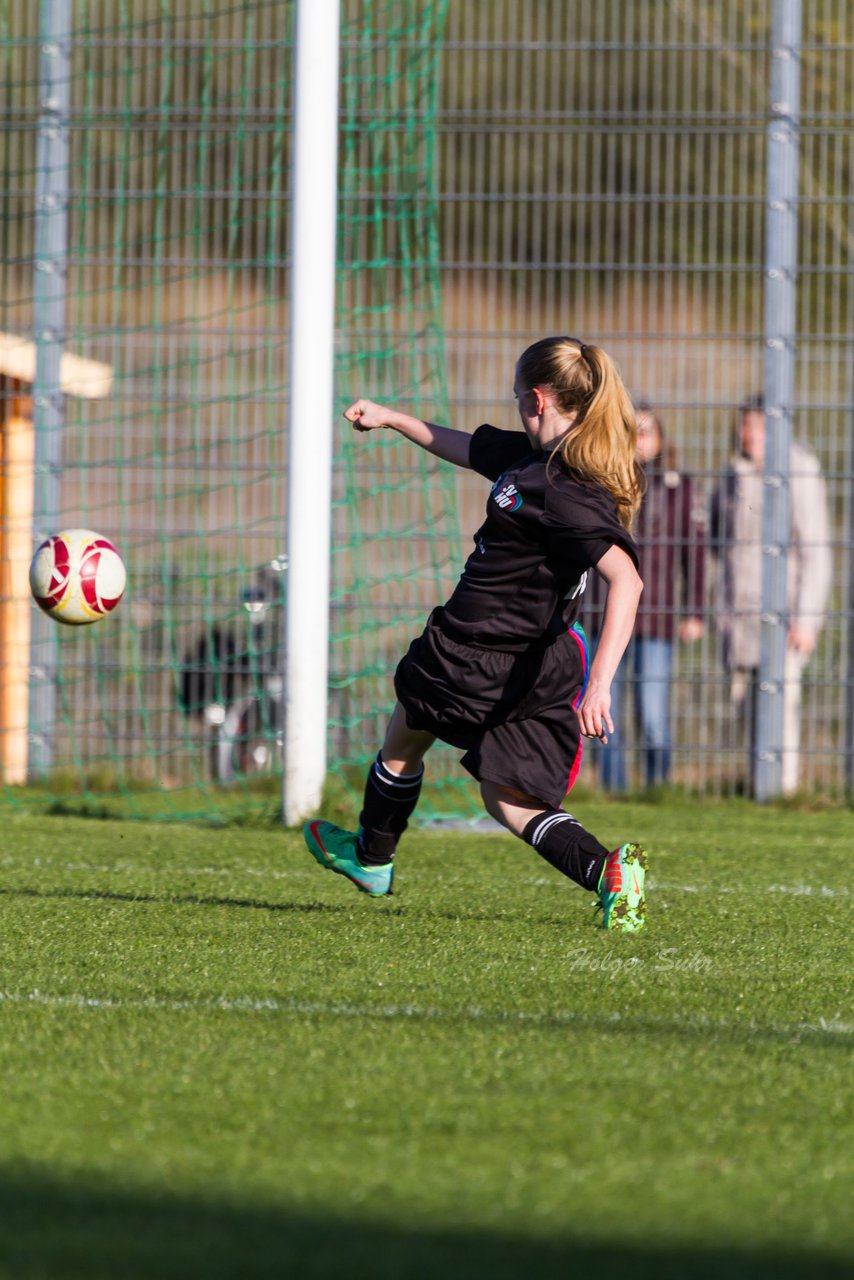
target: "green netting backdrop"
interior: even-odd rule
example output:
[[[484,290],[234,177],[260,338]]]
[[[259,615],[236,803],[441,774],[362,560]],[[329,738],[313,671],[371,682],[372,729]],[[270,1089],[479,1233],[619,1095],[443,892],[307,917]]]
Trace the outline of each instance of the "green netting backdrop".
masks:
[[[59,501],[52,527],[88,526],[115,539],[127,562],[130,589],[117,614],[93,627],[70,630],[34,617],[32,669],[55,669],[56,715],[52,723],[30,725],[50,766],[36,789],[6,784],[2,801],[150,817],[223,817],[273,812],[279,804],[283,616],[287,597],[286,518],[289,196],[293,4],[277,0],[240,4],[200,0],[79,0],[71,6],[69,225],[65,349],[110,365],[113,385],[105,399],[64,398]],[[356,394],[388,399],[428,417],[445,415],[432,137],[446,0],[346,0],[342,7],[337,413]],[[340,419],[334,477],[330,762],[341,805],[354,804],[393,698],[389,671],[427,611],[452,584],[460,554],[454,475],[395,438],[354,436]],[[0,0],[8,95],[3,113],[2,332],[24,340],[34,339],[35,140],[39,117],[38,12],[18,0]],[[471,811],[471,801],[450,756],[438,755],[424,813]],[[3,373],[4,404],[28,390]]]

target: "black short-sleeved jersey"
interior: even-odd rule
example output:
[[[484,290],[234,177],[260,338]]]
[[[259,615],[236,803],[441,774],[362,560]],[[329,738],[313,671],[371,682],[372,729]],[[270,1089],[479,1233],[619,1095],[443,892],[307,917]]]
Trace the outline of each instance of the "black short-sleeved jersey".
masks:
[[[636,546],[619,521],[615,501],[601,485],[573,480],[556,461],[545,474],[550,451],[533,449],[526,434],[482,425],[471,435],[470,465],[494,483],[487,502],[485,521],[474,537],[475,545],[457,586],[443,610],[444,619],[460,637],[492,648],[513,648],[564,632],[577,618],[588,572],[614,544],[624,549],[637,566]]]

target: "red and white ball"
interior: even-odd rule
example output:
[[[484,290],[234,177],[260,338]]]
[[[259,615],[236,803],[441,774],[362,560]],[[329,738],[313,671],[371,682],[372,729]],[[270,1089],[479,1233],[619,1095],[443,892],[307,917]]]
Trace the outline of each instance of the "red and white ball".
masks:
[[[98,621],[116,608],[125,590],[126,572],[121,556],[111,541],[89,529],[73,529],[50,536],[38,548],[31,563],[29,576],[31,591],[40,608],[58,622],[70,625],[84,625]]]

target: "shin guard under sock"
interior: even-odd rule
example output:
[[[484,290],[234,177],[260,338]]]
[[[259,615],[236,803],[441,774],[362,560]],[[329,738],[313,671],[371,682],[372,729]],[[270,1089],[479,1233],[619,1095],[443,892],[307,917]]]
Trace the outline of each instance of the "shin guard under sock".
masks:
[[[526,825],[522,838],[528,843],[555,868],[584,888],[595,892],[609,851],[570,814],[563,811],[553,811],[539,814]]]
[[[418,801],[423,777],[423,767],[415,774],[397,774],[387,768],[379,753],[369,772],[365,788],[363,807],[359,820],[360,825],[359,860],[366,866],[387,864],[392,861],[397,844]]]

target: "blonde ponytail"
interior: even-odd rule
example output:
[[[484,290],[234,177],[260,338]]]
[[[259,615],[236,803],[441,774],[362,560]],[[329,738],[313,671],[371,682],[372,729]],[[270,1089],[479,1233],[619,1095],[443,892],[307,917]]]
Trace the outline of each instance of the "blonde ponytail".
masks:
[[[628,530],[640,505],[644,490],[643,473],[635,459],[636,417],[633,405],[615,365],[605,351],[572,338],[545,338],[527,349],[518,362],[519,376],[529,390],[538,387],[551,389],[560,412],[575,415],[571,427],[552,452],[549,465],[557,458],[571,476],[582,481],[595,481],[614,497],[620,521]]]

